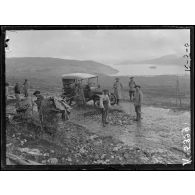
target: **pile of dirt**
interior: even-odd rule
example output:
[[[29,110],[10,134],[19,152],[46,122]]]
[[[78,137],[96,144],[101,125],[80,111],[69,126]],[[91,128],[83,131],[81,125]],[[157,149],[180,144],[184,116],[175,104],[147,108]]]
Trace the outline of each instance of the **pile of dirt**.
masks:
[[[49,165],[76,165],[99,164],[142,164],[151,163],[151,159],[149,155],[141,149],[136,147],[130,147],[125,145],[117,140],[115,140],[111,137],[102,137],[90,132],[85,128],[70,122],[61,123],[59,128],[55,137],[51,137],[45,133],[40,137],[36,137],[36,131],[40,130],[39,126],[34,125],[24,122],[26,123],[12,124],[7,124],[7,152],[11,154],[17,155],[19,157],[38,162],[39,163]]]
[[[133,117],[128,114],[127,115],[124,111],[117,109],[113,109],[109,110],[108,120],[109,124],[118,126],[131,125],[133,120]],[[99,109],[91,111],[85,113],[85,118],[101,122],[102,117],[101,112],[101,110]]]

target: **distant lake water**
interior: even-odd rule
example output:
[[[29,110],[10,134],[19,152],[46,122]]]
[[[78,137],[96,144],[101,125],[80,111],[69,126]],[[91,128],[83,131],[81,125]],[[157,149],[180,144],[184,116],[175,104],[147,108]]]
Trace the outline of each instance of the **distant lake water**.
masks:
[[[181,75],[188,74],[190,73],[186,72],[184,66],[170,65],[163,65],[145,64],[132,64],[130,65],[117,65],[111,66],[114,68],[118,70],[119,71],[116,75],[118,76],[123,75],[171,75],[176,74]]]

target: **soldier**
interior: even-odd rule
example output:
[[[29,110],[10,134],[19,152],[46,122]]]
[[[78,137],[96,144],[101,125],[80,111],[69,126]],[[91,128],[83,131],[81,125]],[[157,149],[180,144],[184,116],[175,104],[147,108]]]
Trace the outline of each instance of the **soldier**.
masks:
[[[54,136],[57,130],[59,117],[59,114],[62,113],[59,109],[57,109],[54,103],[54,99],[52,98],[44,98],[40,93],[40,91],[36,91],[32,94],[35,95],[37,98],[37,100],[35,101],[37,105],[39,114],[39,118],[41,123],[42,132],[44,131],[49,134],[53,136]]]
[[[123,87],[121,83],[119,82],[119,78],[116,78],[116,80],[113,86],[114,89],[114,93],[116,97],[117,101],[117,105],[118,105],[121,98],[122,98],[122,94],[121,94]]]
[[[14,88],[14,91],[17,103],[16,101],[16,107],[20,106],[19,105],[20,99],[20,87],[18,82],[17,82]]]
[[[110,102],[110,100],[108,94],[109,93],[108,90],[104,89],[106,90],[103,90],[103,93],[100,98],[100,107],[102,111],[102,123],[105,128],[105,125],[108,124],[107,118],[108,116],[109,108],[111,107]]]
[[[142,88],[138,85],[137,84],[135,88],[136,88],[134,99],[134,103],[136,115],[136,121],[140,121],[141,119],[141,106],[143,99],[143,94],[140,88]]]
[[[40,108],[42,126],[45,132],[49,134],[53,137],[54,137],[59,125],[59,120],[62,113],[62,111],[56,108],[54,101],[54,98],[50,97],[50,98],[43,99],[41,103]]]
[[[134,77],[130,77],[129,86],[129,90],[130,102],[133,101],[134,96],[135,92],[135,88],[136,84],[135,85]]]
[[[28,97],[29,93],[28,90],[29,92],[29,82],[26,78],[25,81],[23,85],[24,87],[24,96],[27,97]]]
[[[79,106],[85,105],[86,102],[85,101],[84,91],[83,88],[80,83],[77,83],[75,89],[75,94],[78,107]]]
[[[36,91],[32,94],[38,99],[35,100],[35,104],[36,103],[39,115],[39,117],[41,124],[41,129],[43,132],[43,117],[40,107],[41,109],[42,100],[43,102],[44,98],[40,93],[40,91]]]
[[[37,104],[37,108],[39,112],[41,105],[41,103],[44,98],[40,93],[40,91],[36,91],[32,94],[37,98],[35,101],[35,103]]]

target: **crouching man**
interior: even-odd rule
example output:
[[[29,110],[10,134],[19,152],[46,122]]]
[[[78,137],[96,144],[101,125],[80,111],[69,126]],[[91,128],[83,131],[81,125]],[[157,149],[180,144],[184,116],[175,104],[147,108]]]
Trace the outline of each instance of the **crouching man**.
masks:
[[[136,115],[136,121],[140,121],[141,119],[141,105],[143,101],[143,94],[140,88],[142,88],[138,85],[136,85],[135,88],[136,89],[134,99],[134,103]]]
[[[103,93],[100,98],[100,107],[102,111],[102,123],[105,128],[106,123],[107,125],[108,123],[108,121],[107,121],[109,109],[111,107],[110,102],[109,95],[108,97],[109,91],[107,90],[103,90]]]

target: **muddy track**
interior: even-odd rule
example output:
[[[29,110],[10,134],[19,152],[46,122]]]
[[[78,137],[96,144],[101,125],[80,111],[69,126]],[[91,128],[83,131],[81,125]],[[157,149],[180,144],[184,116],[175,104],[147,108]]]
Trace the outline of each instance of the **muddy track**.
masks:
[[[124,122],[121,118],[121,112],[118,113],[118,118],[114,116],[112,111],[110,114],[110,124],[105,127],[102,127],[101,120],[100,112],[96,112],[88,110],[86,113],[82,110],[80,111],[76,111],[71,118],[75,123],[81,125],[89,130],[89,131],[101,136],[110,136],[115,139],[119,140],[130,147],[137,147],[141,149],[146,151],[151,156],[158,158],[165,163],[182,163],[182,159],[185,155],[185,152],[183,150],[183,139],[181,133],[181,131],[188,123],[190,127],[190,113],[185,111],[175,112],[172,110],[160,108],[152,107],[143,107],[142,112],[143,120],[139,123],[132,121],[135,115],[133,105],[128,103],[121,103],[121,106],[118,108],[114,107],[114,111],[116,109],[122,110],[125,117],[128,113],[129,117],[125,119],[129,122]],[[121,121],[116,123],[116,120]],[[112,121],[114,118],[114,122]]]

